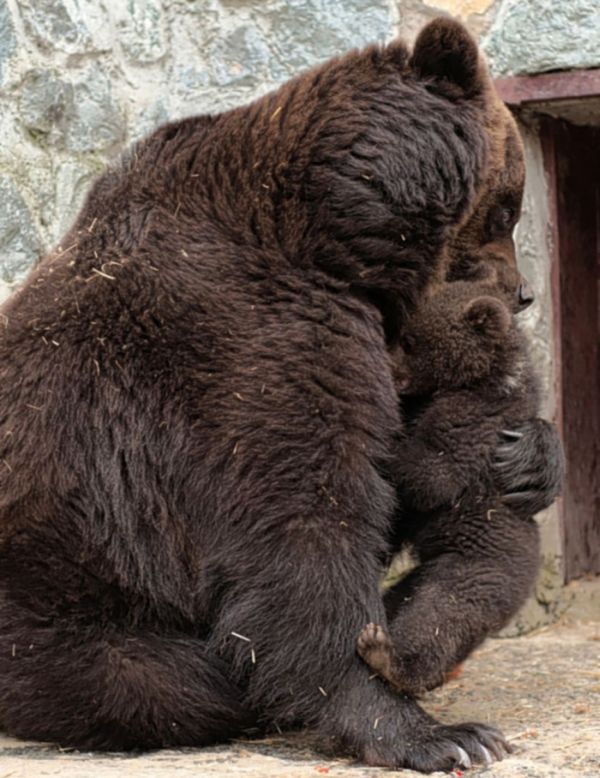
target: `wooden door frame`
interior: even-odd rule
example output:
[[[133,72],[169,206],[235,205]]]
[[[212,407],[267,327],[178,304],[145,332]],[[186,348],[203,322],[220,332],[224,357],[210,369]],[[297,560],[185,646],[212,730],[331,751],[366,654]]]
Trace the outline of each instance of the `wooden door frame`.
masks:
[[[569,220],[569,209],[565,207],[565,194],[560,184],[565,181],[565,168],[569,169],[571,164],[560,161],[565,158],[573,160],[569,150],[578,139],[593,138],[600,130],[580,128],[567,124],[560,116],[561,101],[576,101],[584,106],[586,99],[600,97],[600,70],[580,70],[498,79],[495,83],[500,96],[513,110],[525,109],[528,114],[537,114],[547,187],[550,224],[550,281],[553,324],[554,370],[556,404],[555,408],[556,420],[562,433],[573,440],[573,430],[565,430],[565,399],[563,390],[564,372],[573,361],[568,339],[573,338],[572,303],[562,297],[561,283],[572,291],[573,277],[566,274],[567,259],[573,253],[573,226]],[[600,574],[600,555],[597,551],[600,541],[597,512],[591,507],[592,526],[576,521],[567,522],[566,503],[577,504],[570,497],[579,493],[576,485],[573,494],[566,490],[565,499],[558,504],[565,582],[589,573]],[[592,490],[588,499],[592,505],[600,476],[592,471],[589,476]],[[588,440],[581,444],[595,462],[597,451]],[[582,483],[578,472],[574,483]],[[579,418],[575,412],[569,423]],[[587,437],[593,440],[593,427]],[[598,240],[598,226],[596,217],[596,240]],[[567,340],[567,351],[562,351]],[[567,320],[562,316],[566,309]]]
[[[524,107],[532,103],[549,102],[564,100],[592,98],[600,96],[600,68],[598,69],[587,69],[500,78],[496,79],[494,83],[496,90],[503,101],[512,108]]]

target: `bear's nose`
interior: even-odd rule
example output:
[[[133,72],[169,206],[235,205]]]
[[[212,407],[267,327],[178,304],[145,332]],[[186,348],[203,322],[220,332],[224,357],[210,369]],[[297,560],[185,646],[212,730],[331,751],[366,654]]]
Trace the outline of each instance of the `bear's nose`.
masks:
[[[535,296],[532,288],[529,283],[524,279],[519,285],[517,292],[517,296],[519,305],[522,309],[526,308],[534,302]]]

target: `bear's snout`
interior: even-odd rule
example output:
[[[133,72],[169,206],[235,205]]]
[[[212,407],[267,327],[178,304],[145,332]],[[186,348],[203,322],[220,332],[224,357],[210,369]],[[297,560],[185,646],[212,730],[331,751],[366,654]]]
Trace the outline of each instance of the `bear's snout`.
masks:
[[[535,299],[535,295],[531,286],[525,278],[522,278],[517,290],[517,299],[520,310],[523,310],[531,305]]]

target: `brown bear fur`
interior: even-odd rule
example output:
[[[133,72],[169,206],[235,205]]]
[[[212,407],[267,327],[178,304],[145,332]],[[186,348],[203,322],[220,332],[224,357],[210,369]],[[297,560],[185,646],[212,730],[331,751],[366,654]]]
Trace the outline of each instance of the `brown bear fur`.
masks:
[[[503,627],[522,605],[533,585],[538,566],[539,542],[536,521],[518,515],[503,502],[496,488],[495,457],[499,430],[515,430],[538,414],[539,392],[526,341],[502,296],[494,288],[482,283],[456,282],[437,288],[429,298],[423,298],[403,329],[401,344],[395,355],[395,379],[407,409],[406,431],[395,447],[391,471],[400,491],[403,517],[398,524],[402,539],[410,544],[420,565],[386,595],[389,634],[379,625],[369,624],[359,636],[359,652],[368,664],[401,691],[417,694],[441,684],[448,673],[491,633]]]
[[[481,757],[481,742],[503,743],[500,735],[484,725],[443,726],[370,675],[354,649],[357,632],[368,621],[386,622],[377,583],[396,496],[382,474],[400,423],[387,342],[432,277],[444,274],[453,257],[448,247],[460,223],[470,225],[493,194],[510,145],[519,183],[523,168],[514,123],[497,99],[470,37],[459,24],[441,19],[423,30],[411,58],[401,42],[350,53],[306,73],[245,108],[165,125],[96,182],[71,231],[3,307],[0,349],[0,718],[10,734],[82,748],[120,749],[198,745],[238,735],[249,726],[309,725],[342,750],[373,764],[440,770]],[[511,457],[518,476],[521,453]]]

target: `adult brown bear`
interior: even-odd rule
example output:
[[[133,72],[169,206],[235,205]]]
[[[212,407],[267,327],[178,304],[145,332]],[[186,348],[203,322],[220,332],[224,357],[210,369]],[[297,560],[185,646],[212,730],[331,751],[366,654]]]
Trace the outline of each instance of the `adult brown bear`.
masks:
[[[189,119],[161,128],[95,184],[73,228],[57,251],[45,258],[3,309],[0,396],[0,634],[0,717],[10,733],[85,748],[125,748],[203,744],[236,735],[249,725],[308,725],[370,763],[435,770],[480,757],[480,742],[499,752],[502,737],[483,725],[442,726],[376,679],[355,652],[356,635],[367,621],[386,622],[377,584],[395,497],[380,468],[400,423],[386,340],[386,324],[402,317],[431,278],[443,274],[452,258],[451,242],[465,256],[486,242],[490,219],[500,235],[483,264],[516,293],[519,281],[509,240],[521,198],[523,163],[515,126],[493,92],[473,42],[459,25],[442,19],[424,29],[411,56],[400,42],[355,52],[308,72],[250,106],[217,116]],[[555,441],[538,450],[535,429],[513,451],[516,474],[523,451],[535,450],[535,476]],[[529,477],[524,496],[549,501],[553,491]],[[451,264],[453,274],[478,272],[477,253],[468,268]]]

